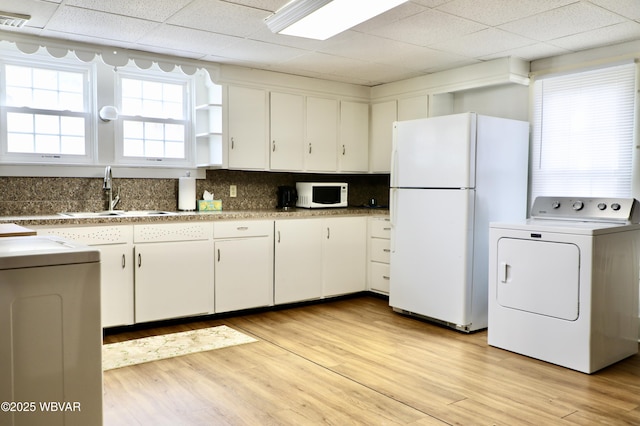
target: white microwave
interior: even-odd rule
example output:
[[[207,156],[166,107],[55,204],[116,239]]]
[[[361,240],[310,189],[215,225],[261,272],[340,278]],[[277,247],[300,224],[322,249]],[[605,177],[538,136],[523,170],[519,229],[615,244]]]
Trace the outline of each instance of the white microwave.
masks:
[[[296,182],[297,200],[296,207],[309,208],[323,208],[348,207],[348,183],[308,182]]]

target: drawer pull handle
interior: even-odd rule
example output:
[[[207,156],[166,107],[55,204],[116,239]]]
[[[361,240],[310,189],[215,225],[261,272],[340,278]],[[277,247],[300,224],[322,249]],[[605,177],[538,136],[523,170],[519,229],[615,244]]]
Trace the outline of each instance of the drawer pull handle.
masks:
[[[390,251],[390,249],[385,249],[387,248],[383,249],[383,250],[385,253],[389,253]]]
[[[386,227],[384,228],[383,229],[383,230],[388,231],[392,230],[391,229],[391,227]]]
[[[388,280],[391,278],[389,276],[383,275],[383,277],[382,278],[386,280]]]

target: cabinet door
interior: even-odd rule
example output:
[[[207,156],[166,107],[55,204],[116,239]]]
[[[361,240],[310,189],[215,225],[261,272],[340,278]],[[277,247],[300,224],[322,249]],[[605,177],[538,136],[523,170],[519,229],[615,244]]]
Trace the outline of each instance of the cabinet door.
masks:
[[[286,94],[282,93],[272,92],[270,96],[270,151],[270,168],[273,170],[293,170],[298,171],[303,169],[304,118],[304,97],[300,95]]]
[[[396,100],[372,104],[371,117],[371,142],[369,154],[370,156],[370,171],[377,172],[389,173],[390,169],[392,145],[393,123],[397,118],[397,111]]]
[[[267,99],[265,90],[230,86],[228,90],[228,168],[245,169],[265,169],[267,165],[267,140]]]
[[[323,219],[292,219],[290,220],[278,220],[275,224],[274,281],[274,300],[275,304],[289,303],[306,300],[317,299],[322,296],[322,241]]]
[[[338,147],[339,167],[341,171],[352,172],[368,172],[369,115],[369,108],[368,104],[344,101],[342,101],[340,107],[340,143]]]
[[[338,218],[325,219],[323,233],[323,296],[330,296],[364,291],[366,286],[366,217],[344,217]]]
[[[135,322],[143,322],[211,313],[213,312],[213,271],[211,257],[212,246],[210,241],[184,241],[180,242],[154,243],[137,244],[135,248]]]
[[[239,238],[224,240],[216,240],[214,244],[215,266],[215,312],[219,313],[273,305],[273,237],[266,237]]]
[[[305,168],[309,171],[331,171],[335,172],[337,169],[337,145],[338,123],[338,103],[336,100],[310,97],[307,97],[306,114],[306,135],[305,158]]]
[[[133,244],[97,245],[101,253],[101,305],[102,327],[108,327],[134,324],[134,289]]]

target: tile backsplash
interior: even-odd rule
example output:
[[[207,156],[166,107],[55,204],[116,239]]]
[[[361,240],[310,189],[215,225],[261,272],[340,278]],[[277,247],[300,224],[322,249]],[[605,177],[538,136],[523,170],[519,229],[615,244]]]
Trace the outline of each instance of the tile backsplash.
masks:
[[[296,181],[333,181],[349,183],[349,205],[356,206],[365,204],[374,197],[380,205],[388,205],[389,195],[389,175],[348,175],[237,171],[229,170],[207,170],[206,179],[197,179],[196,188],[197,197],[201,199],[204,189],[214,193],[215,199],[221,199],[224,210],[272,209],[276,207],[277,187],[283,185],[294,185]],[[103,178],[53,178],[31,177],[0,177],[0,216],[45,215],[61,212],[106,210],[107,204],[107,194],[102,190]],[[113,178],[114,196],[119,193],[120,201],[115,209],[132,210],[177,210],[178,179],[149,179]],[[237,185],[237,197],[233,198],[229,197],[229,185]]]

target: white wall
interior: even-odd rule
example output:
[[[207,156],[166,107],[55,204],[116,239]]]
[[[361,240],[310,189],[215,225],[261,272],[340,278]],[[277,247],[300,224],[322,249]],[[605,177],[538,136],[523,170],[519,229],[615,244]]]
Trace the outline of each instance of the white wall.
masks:
[[[517,84],[509,84],[475,89],[454,93],[453,100],[453,113],[471,112],[475,112],[480,114],[527,121],[529,120],[529,87]]]

